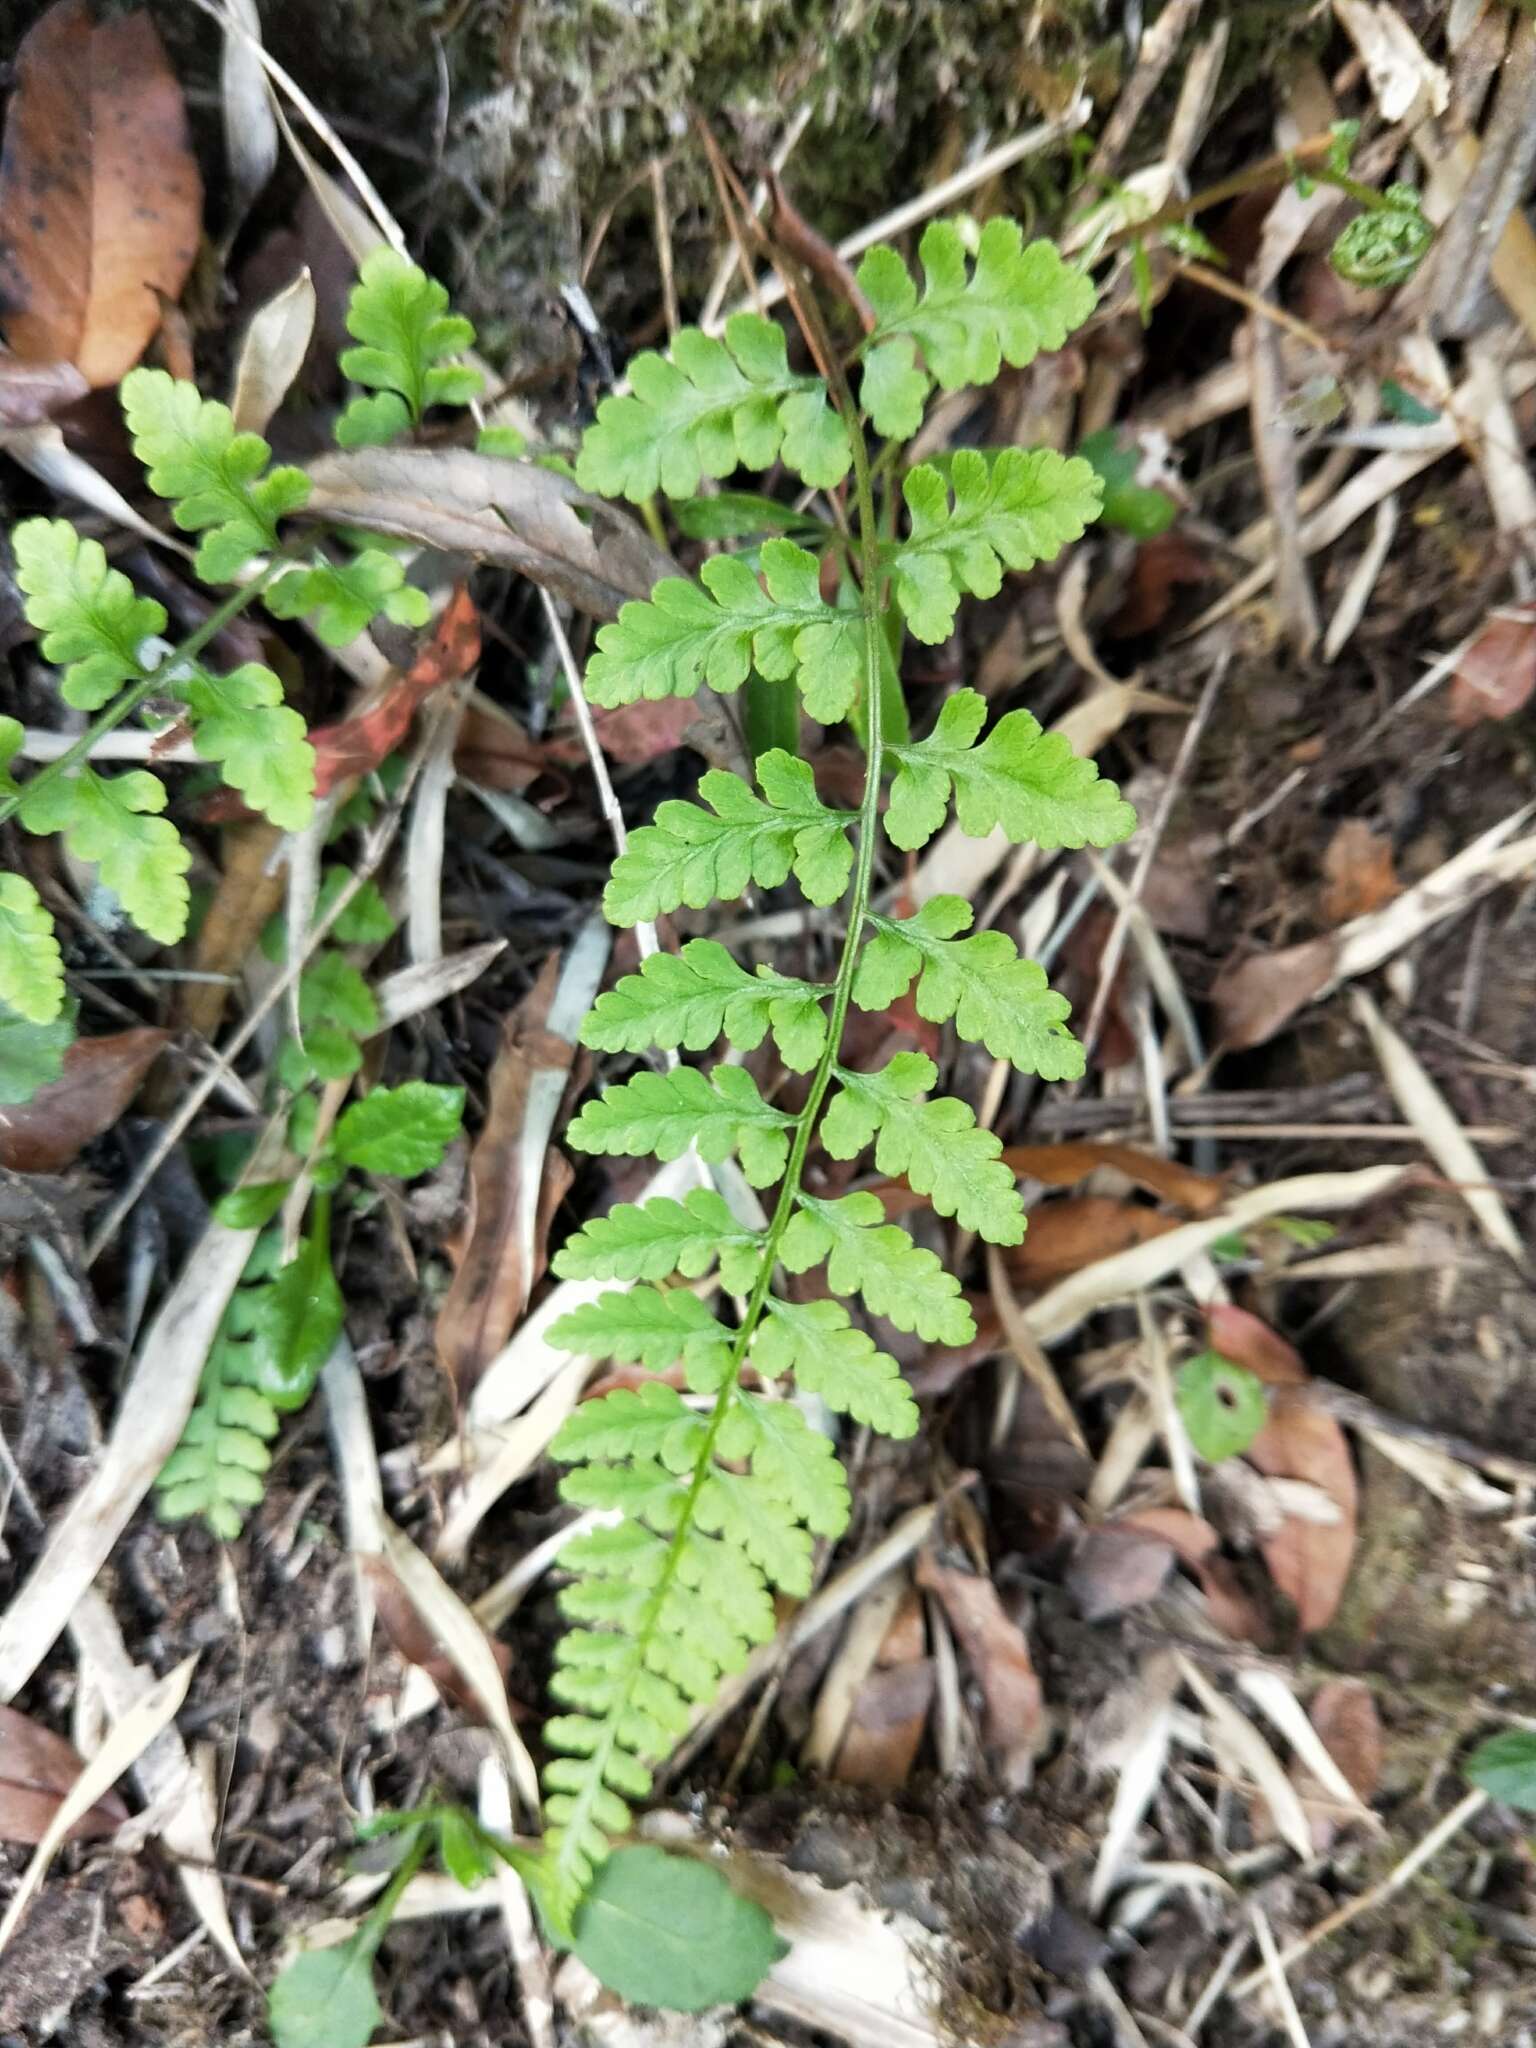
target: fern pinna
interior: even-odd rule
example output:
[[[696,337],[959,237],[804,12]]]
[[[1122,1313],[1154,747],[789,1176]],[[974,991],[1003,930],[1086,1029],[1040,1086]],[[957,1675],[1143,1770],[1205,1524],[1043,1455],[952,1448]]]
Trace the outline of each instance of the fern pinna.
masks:
[[[851,480],[848,540],[827,529],[846,602],[828,602],[818,557],[783,536],[765,541],[753,561],[718,555],[694,579],[668,578],[599,632],[585,688],[599,706],[793,677],[813,718],[854,721],[867,770],[857,814],[825,805],[808,763],[778,749],[756,761],[756,787],[714,768],[692,802],[666,802],[615,862],[604,905],[613,923],[630,926],[793,879],[812,905],[842,905],[847,934],[830,984],[742,966],[721,943],[701,937],[651,956],[597,1001],[583,1035],[600,1052],[752,1050],[770,1033],[786,1068],[811,1076],[800,1113],[779,1111],[739,1065],[640,1072],[585,1106],[568,1134],[578,1150],[718,1161],[734,1151],[749,1182],[778,1188],[766,1229],[745,1228],[714,1189],[619,1208],[581,1228],[554,1261],[563,1278],[624,1281],[560,1320],[551,1337],[571,1351],[663,1372],[680,1364],[686,1395],[661,1378],[584,1403],[555,1440],[565,1498],[613,1517],[566,1547],[568,1618],[552,1689],[569,1710],[548,1723],[546,1905],[566,1925],[609,1845],[698,1708],[775,1628],[772,1592],[807,1593],[815,1537],[837,1538],[848,1522],[848,1487],[833,1446],[791,1399],[743,1385],[783,1381],[880,1433],[910,1437],[919,1415],[896,1366],[835,1298],[796,1303],[774,1292],[775,1273],[824,1266],[829,1289],[931,1342],[966,1343],[974,1328],[957,1281],[864,1191],[822,1200],[801,1187],[812,1141],[843,1161],[865,1152],[965,1229],[1004,1246],[1021,1240],[1025,1218],[998,1140],[959,1099],[933,1095],[935,1063],[904,1051],[870,1074],[843,1063],[849,1006],[881,1011],[915,985],[916,1010],[1029,1073],[1060,1080],[1084,1070],[1064,1001],[1002,931],[970,932],[971,906],[940,895],[906,918],[875,913],[871,897],[881,845],[919,850],[954,812],[962,831],[1055,848],[1112,845],[1135,823],[1114,785],[1021,709],[993,721],[976,691],[955,692],[925,739],[884,734],[888,604],[918,640],[944,640],[964,594],[995,595],[1004,572],[1051,559],[1097,515],[1102,487],[1088,462],[1046,450],[968,451],[901,471],[895,440],[873,456],[866,435],[910,436],[932,388],[981,383],[1062,343],[1093,307],[1093,287],[1052,248],[995,219],[970,246],[957,225],[931,225],[921,241],[921,287],[894,249],[872,249],[857,276],[876,319],[847,380],[791,372],[783,330],[758,315],[736,315],[719,341],[685,329],[666,356],[641,355],[586,435],[577,470],[584,486],[639,501],[776,461],[822,491]],[[730,1324],[692,1290],[658,1283],[710,1273],[741,1303]],[[899,478],[899,503],[877,510],[876,478]]]

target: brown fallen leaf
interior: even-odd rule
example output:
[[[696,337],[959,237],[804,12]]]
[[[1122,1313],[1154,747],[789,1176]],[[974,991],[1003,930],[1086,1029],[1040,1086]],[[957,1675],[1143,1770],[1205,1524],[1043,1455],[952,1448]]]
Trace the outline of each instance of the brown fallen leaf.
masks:
[[[0,1108],[0,1167],[23,1173],[55,1173],[72,1163],[87,1143],[111,1127],[124,1112],[171,1034],[163,1029],[141,1027],[119,1033],[77,1040],[65,1053],[61,1079],[43,1088],[25,1104]]]
[[[190,967],[211,979],[185,981],[175,985],[171,1016],[177,1026],[209,1038],[215,1036],[232,989],[227,977],[238,976],[269,918],[281,908],[285,892],[284,870],[271,859],[284,835],[262,818],[232,824],[221,836],[221,875],[192,943]]]
[[[1143,1188],[1199,1216],[1213,1211],[1228,1197],[1226,1181],[1126,1144],[1100,1141],[1071,1141],[1048,1145],[1022,1145],[1005,1148],[1001,1156],[1016,1176],[1059,1187],[1074,1185],[1100,1167],[1114,1169]]]
[[[676,573],[676,563],[627,514],[548,469],[474,454],[469,450],[368,448],[322,456],[310,465],[311,495],[299,516],[393,535],[514,569],[598,618],[612,618],[626,599],[646,599],[657,580]]]
[[[943,1566],[926,1550],[919,1557],[915,1573],[919,1584],[937,1596],[969,1662],[985,1702],[983,1740],[1009,1786],[1026,1783],[1045,1734],[1043,1694],[1022,1629],[1006,1614],[992,1581],[958,1568]]]
[[[1267,1042],[1326,985],[1334,969],[1335,947],[1331,937],[1318,937],[1275,952],[1254,954],[1224,967],[1210,991],[1222,1049],[1244,1050]]]
[[[0,1705],[0,1840],[32,1847],[41,1842],[64,1797],[84,1769],[84,1762],[69,1742],[13,1707]],[[71,1829],[65,1839],[79,1840],[111,1835],[128,1817],[128,1809],[117,1791],[108,1791]]]
[[[1084,1620],[1091,1622],[1106,1619],[1151,1600],[1162,1590],[1174,1565],[1175,1551],[1167,1539],[1147,1529],[1111,1522],[1083,1529],[1066,1569],[1064,1583]]]
[[[1202,585],[1211,578],[1211,565],[1206,552],[1188,537],[1174,529],[1144,542],[1137,548],[1126,594],[1119,608],[1103,629],[1110,640],[1130,638],[1153,631],[1167,616],[1177,587]]]
[[[358,1561],[366,1579],[381,1624],[400,1657],[426,1671],[440,1694],[459,1708],[476,1725],[487,1725],[487,1716],[472,1687],[404,1587],[388,1559],[376,1554],[360,1554]],[[512,1662],[509,1646],[486,1633],[487,1641],[504,1680]]]
[[[1380,908],[1402,891],[1395,872],[1390,839],[1376,833],[1363,819],[1353,818],[1342,821],[1333,834],[1322,858],[1325,884],[1321,900],[1322,915],[1329,924],[1341,924]]]
[[[1461,657],[1447,701],[1451,722],[1463,728],[1488,720],[1506,719],[1523,708],[1536,690],[1536,607],[1527,605],[1496,609]]]
[[[1353,1563],[1358,1511],[1358,1484],[1346,1437],[1338,1422],[1321,1410],[1301,1401],[1286,1401],[1283,1393],[1271,1402],[1269,1419],[1243,1455],[1269,1477],[1303,1479],[1318,1487],[1339,1509],[1339,1520],[1328,1525],[1287,1514],[1276,1533],[1258,1544],[1275,1584],[1295,1606],[1299,1631],[1310,1634],[1324,1627],[1337,1610]],[[1280,1390],[1305,1386],[1310,1377],[1297,1351],[1257,1317],[1230,1304],[1216,1304],[1207,1312],[1211,1346]]]
[[[373,771],[402,741],[422,701],[437,688],[468,675],[480,658],[481,640],[478,614],[465,585],[456,586],[430,636],[408,669],[391,677],[365,697],[344,720],[311,730],[309,737],[316,754],[316,794],[323,797],[341,783]]]
[[[839,1781],[889,1793],[905,1785],[921,1745],[935,1684],[934,1660],[925,1653],[925,1634],[922,1601],[910,1587],[887,1631],[874,1667],[857,1691],[831,1773]]]
[[[1369,1806],[1378,1787],[1383,1761],[1383,1736],[1374,1698],[1369,1686],[1357,1678],[1326,1681],[1313,1697],[1307,1712],[1325,1747],[1360,1800]],[[1338,1800],[1304,1764],[1296,1763],[1291,1774],[1311,1824],[1314,1844],[1319,1854],[1328,1851],[1340,1828]]]
[[[486,1120],[470,1154],[468,1235],[436,1323],[438,1357],[459,1399],[467,1397],[522,1315],[545,1260],[550,1203],[541,1199],[550,1159],[547,1118],[540,1118],[533,1147],[528,1142],[528,1112],[534,1092],[562,1091],[576,1050],[570,1040],[545,1028],[560,975],[560,954],[551,953],[535,985],[506,1020],[490,1077]]]
[[[1020,1285],[1041,1288],[1101,1259],[1180,1227],[1182,1219],[1150,1206],[1107,1196],[1071,1196],[1037,1206],[1031,1213],[1023,1243],[1005,1254],[1009,1273]]]
[[[51,419],[57,411],[83,397],[90,387],[77,368],[67,361],[27,362],[0,349],[0,430],[32,426]]]
[[[1197,1575],[1213,1620],[1234,1640],[1264,1644],[1272,1633],[1268,1618],[1243,1584],[1233,1561],[1221,1554],[1220,1538],[1213,1525],[1183,1507],[1146,1507],[1118,1517],[1114,1526],[1141,1531],[1168,1544],[1178,1559]]]
[[[177,300],[198,250],[203,193],[181,92],[149,14],[141,10],[93,22],[86,0],[59,0],[25,36],[16,55],[17,87],[9,109],[0,164],[0,288],[8,344],[16,356],[35,363],[71,362],[91,388],[113,385],[135,364],[161,323],[161,299]]]

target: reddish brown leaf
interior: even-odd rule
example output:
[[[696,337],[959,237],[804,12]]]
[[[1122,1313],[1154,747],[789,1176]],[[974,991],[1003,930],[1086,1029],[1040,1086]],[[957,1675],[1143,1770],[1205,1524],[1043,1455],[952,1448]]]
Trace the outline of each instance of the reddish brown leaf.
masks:
[[[409,1595],[390,1563],[381,1555],[364,1553],[358,1556],[382,1626],[400,1657],[426,1671],[440,1694],[458,1707],[471,1722],[485,1726],[485,1715],[474,1692]],[[511,1655],[508,1645],[487,1634],[487,1640],[504,1678],[510,1669]]]
[[[1390,840],[1374,832],[1363,819],[1345,819],[1335,831],[1322,857],[1326,882],[1321,901],[1323,918],[1330,924],[1341,924],[1377,909],[1400,893],[1401,885],[1396,877]]]
[[[461,719],[455,743],[455,767],[467,780],[493,790],[523,793],[545,772],[548,765],[548,750],[533,740],[519,722],[503,708],[473,693]]]
[[[1450,718],[1457,726],[1468,727],[1483,721],[1506,719],[1523,708],[1536,690],[1536,606],[1522,606],[1497,609],[1489,617],[1459,663],[1448,700]]]
[[[1176,1557],[1171,1543],[1149,1530],[1108,1522],[1082,1531],[1065,1574],[1065,1584],[1084,1619],[1091,1622],[1105,1619],[1151,1600],[1163,1589]]]
[[[77,1040],[66,1052],[61,1079],[39,1091],[27,1104],[0,1108],[0,1167],[27,1173],[54,1173],[69,1165],[89,1141],[111,1127],[132,1100],[151,1065],[172,1035],[166,1030],[144,1027],[104,1036]]]
[[[1269,1419],[1244,1456],[1267,1476],[1302,1479],[1318,1487],[1339,1509],[1340,1521],[1326,1525],[1287,1515],[1276,1534],[1261,1541],[1260,1548],[1275,1584],[1294,1605],[1302,1633],[1321,1630],[1336,1612],[1350,1573],[1356,1540],[1358,1485],[1345,1433],[1332,1417],[1303,1401],[1287,1400],[1283,1393],[1272,1402]],[[1278,1388],[1304,1386],[1309,1376],[1296,1350],[1254,1315],[1230,1305],[1218,1304],[1208,1312],[1211,1346]]]
[[[0,1706],[0,1840],[31,1846],[40,1842],[62,1801],[86,1766],[73,1747],[64,1739],[13,1707]],[[106,1793],[71,1829],[66,1839],[77,1840],[110,1835],[128,1818],[128,1809],[115,1789]]]
[[[1267,1042],[1325,985],[1334,967],[1334,944],[1329,937],[1320,937],[1274,952],[1252,955],[1224,967],[1211,990],[1222,1048],[1241,1051]]]
[[[850,307],[866,335],[872,333],[877,323],[875,313],[846,259],[809,223],[789,199],[778,173],[769,171],[768,180],[772,203],[770,226],[774,240],[803,265],[831,296],[840,298]]]
[[[1325,1682],[1312,1698],[1308,1713],[1327,1751],[1361,1801],[1368,1805],[1376,1793],[1383,1761],[1382,1730],[1370,1687],[1359,1679],[1342,1679]],[[1341,1826],[1337,1797],[1300,1762],[1292,1768],[1291,1777],[1307,1811],[1316,1848],[1321,1854],[1331,1846]]]
[[[17,88],[8,111],[0,173],[0,297],[6,305],[6,336],[14,355],[34,363],[73,362],[90,387],[113,385],[132,367],[161,323],[161,300],[178,298],[197,252],[203,187],[190,145],[183,97],[149,15],[141,10],[93,23],[86,0],[59,0],[26,35],[17,54]]]
[[[8,429],[37,424],[52,418],[55,413],[85,395],[89,387],[81,374],[69,361],[27,362],[0,349],[0,428]]]
[[[1147,1205],[1105,1196],[1073,1196],[1041,1205],[1032,1211],[1022,1245],[1005,1253],[1009,1274],[1023,1286],[1041,1287],[1108,1256],[1180,1227],[1180,1218]]]
[[[1023,1632],[1004,1610],[992,1581],[960,1569],[942,1566],[926,1551],[919,1558],[916,1574],[919,1583],[938,1597],[986,1700],[983,1740],[1010,1786],[1025,1782],[1044,1735],[1043,1694]]]
[[[522,1314],[544,1261],[545,1232],[539,1226],[548,1147],[540,1140],[536,1156],[528,1156],[525,1133],[532,1090],[562,1085],[575,1053],[570,1041],[544,1028],[560,973],[560,955],[551,953],[533,989],[507,1019],[491,1074],[486,1121],[470,1155],[469,1234],[436,1323],[438,1357],[460,1399],[469,1393]]]
[[[840,1781],[891,1793],[906,1783],[922,1741],[935,1682],[934,1661],[926,1655],[922,1601],[910,1588],[887,1631],[874,1667],[857,1692],[831,1774]]]
[[[478,615],[464,584],[455,588],[428,641],[409,668],[368,694],[356,710],[339,722],[312,730],[309,737],[316,753],[316,792],[323,797],[340,783],[372,771],[402,742],[422,701],[436,689],[469,673],[479,661],[481,642]]]
[[[1125,1144],[1095,1141],[1080,1141],[1046,1145],[1023,1145],[1006,1148],[1001,1156],[1016,1175],[1057,1187],[1072,1186],[1100,1167],[1111,1168],[1170,1202],[1202,1216],[1220,1206],[1228,1194],[1225,1181]]]
[[[1146,1507],[1117,1518],[1116,1527],[1141,1530],[1168,1543],[1178,1558],[1198,1576],[1213,1620],[1235,1641],[1265,1642],[1271,1632],[1266,1616],[1243,1584],[1232,1561],[1221,1554],[1219,1536],[1210,1523],[1181,1507]]]
[[[1108,639],[1129,638],[1152,631],[1167,617],[1177,587],[1202,584],[1211,576],[1207,554],[1189,538],[1172,529],[1138,546],[1125,598],[1105,629]]]

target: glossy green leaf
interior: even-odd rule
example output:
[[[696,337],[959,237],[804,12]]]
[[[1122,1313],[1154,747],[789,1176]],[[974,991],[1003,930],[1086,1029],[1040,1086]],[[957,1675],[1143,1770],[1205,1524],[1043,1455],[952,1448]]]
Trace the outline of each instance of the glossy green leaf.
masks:
[[[1264,1384],[1254,1373],[1214,1351],[1205,1351],[1183,1363],[1174,1382],[1177,1408],[1195,1451],[1210,1463],[1217,1463],[1246,1451],[1268,1418],[1268,1398]]]
[[[744,2002],[787,1948],[764,1909],[734,1892],[721,1872],[708,1864],[646,1845],[620,1850],[606,1860],[574,1920],[574,1952],[609,1990],[635,2005],[689,2012]]]
[[[369,1172],[409,1179],[436,1168],[461,1128],[465,1089],[413,1080],[392,1088],[376,1087],[346,1109],[338,1121],[332,1143],[336,1156],[345,1163]]]

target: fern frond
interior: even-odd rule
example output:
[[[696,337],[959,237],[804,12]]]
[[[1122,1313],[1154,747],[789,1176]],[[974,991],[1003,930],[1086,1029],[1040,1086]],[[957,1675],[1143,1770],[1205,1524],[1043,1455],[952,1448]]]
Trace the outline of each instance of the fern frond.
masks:
[[[934,221],[926,228],[918,250],[926,279],[921,297],[902,257],[886,245],[870,249],[859,266],[857,279],[875,314],[877,324],[865,344],[861,401],[879,433],[904,438],[917,432],[924,402],[934,379],[946,390],[993,381],[1002,361],[1022,369],[1042,351],[1061,349],[1069,333],[1090,317],[1096,297],[1092,281],[1043,239],[1026,244],[1017,222],[996,217],[982,228],[970,270],[963,233],[950,221]]]
[[[616,620],[600,628],[585,678],[588,695],[600,706],[694,694],[703,681],[722,694],[737,691],[753,668],[770,681],[796,676],[809,714],[824,724],[846,717],[857,691],[862,661],[862,616],[840,611],[821,599],[817,558],[781,537],[766,542],[760,552],[765,588],[744,561],[723,554],[703,563],[699,583],[670,577],[656,584],[648,601],[625,603]]]
[[[228,406],[201,397],[194,384],[173,379],[166,371],[141,367],[130,372],[121,385],[122,404],[137,456],[147,466],[149,486],[158,496],[173,500],[172,518],[184,530],[203,533],[196,557],[197,574],[210,584],[232,580],[251,559],[276,547],[278,521],[307,503],[311,484],[303,471],[286,465],[269,470],[270,447],[258,434],[237,432]]]
[[[443,360],[472,347],[476,333],[468,319],[448,313],[448,294],[441,284],[391,249],[379,248],[366,257],[348,302],[346,328],[361,345],[342,352],[339,361],[343,374],[376,394],[351,400],[334,429],[338,443],[347,448],[385,443],[421,422],[427,409],[434,404],[464,405],[479,394],[484,379],[476,368]]]
[[[674,1272],[695,1279],[719,1264],[723,1286],[735,1293],[747,1291],[755,1278],[765,1240],[764,1233],[738,1224],[722,1197],[712,1189],[693,1189],[681,1202],[658,1196],[642,1204],[618,1203],[605,1217],[590,1219],[568,1240],[550,1263],[557,1277],[568,1279],[662,1280]]]
[[[60,691],[68,705],[87,710],[98,709],[147,673],[140,654],[145,642],[163,633],[168,619],[162,605],[138,595],[126,575],[110,567],[100,542],[82,538],[67,520],[35,518],[23,522],[12,531],[17,583],[25,594],[26,618],[42,634],[41,651],[46,660],[64,665]]]
[[[280,1428],[278,1414],[270,1399],[249,1383],[252,1345],[229,1337],[216,1338],[200,1379],[198,1397],[179,1443],[156,1479],[156,1506],[161,1519],[172,1524],[201,1517],[216,1536],[228,1541],[240,1536],[247,1512],[261,1501],[271,1457],[267,1445]]]
[[[941,642],[951,633],[962,592],[991,598],[1001,589],[1002,569],[1023,570],[1053,559],[1068,542],[1079,538],[1102,507],[1102,482],[1087,460],[1045,449],[1004,448],[990,460],[975,449],[962,449],[952,457],[948,482],[939,468],[927,463],[908,471],[902,489],[910,520],[909,536],[888,548],[895,598],[914,637],[929,644]]]
[[[817,796],[811,764],[773,749],[759,759],[756,773],[767,802],[755,795],[738,776],[713,768],[700,779],[699,792],[708,808],[674,799],[657,806],[655,825],[637,828],[630,836],[627,850],[616,860],[604,897],[605,916],[620,927],[653,920],[684,905],[695,908],[740,897],[751,882],[762,888],[778,888],[793,870],[804,894],[815,905],[831,904],[846,891],[854,854],[845,829],[853,816],[828,809]]]
[[[825,1260],[828,1286],[837,1294],[859,1293],[869,1309],[903,1331],[914,1332],[927,1341],[960,1347],[975,1338],[975,1325],[956,1278],[945,1269],[936,1254],[915,1244],[907,1231],[885,1220],[885,1207],[874,1192],[861,1191],[839,1198],[818,1198],[802,1193],[780,1244],[779,1257],[789,1272],[800,1273]]]
[[[986,700],[975,690],[961,689],[946,699],[932,733],[919,743],[893,744],[888,750],[899,764],[885,819],[887,835],[902,850],[920,849],[943,824],[952,792],[961,830],[980,838],[999,828],[1015,843],[1033,842],[1047,849],[1113,845],[1131,835],[1136,817],[1114,783],[1101,777],[1093,761],[1077,755],[1064,735],[1046,733],[1027,710],[1008,711],[978,747],[975,743],[987,716]]]
[[[430,619],[431,607],[426,592],[406,582],[403,564],[383,549],[366,549],[344,562],[325,561],[284,574],[267,591],[265,601],[269,611],[280,618],[311,617],[318,637],[330,646],[342,646],[357,638],[380,614],[400,625],[423,626]]]
[[[714,1392],[721,1386],[730,1362],[730,1337],[697,1296],[685,1290],[662,1290],[646,1284],[626,1290],[609,1292],[561,1317],[551,1328],[548,1340],[559,1348],[624,1364],[638,1363],[653,1371],[663,1371],[681,1359],[689,1386],[696,1392]],[[605,1455],[580,1449],[581,1409],[571,1420],[561,1441],[577,1447],[573,1456]],[[604,1403],[591,1403],[591,1424]]]
[[[853,1326],[845,1308],[826,1299],[797,1305],[770,1296],[765,1303],[766,1318],[759,1326],[751,1353],[753,1364],[773,1378],[791,1370],[801,1390],[819,1395],[833,1410],[897,1439],[911,1437],[918,1430],[918,1410],[895,1359],[877,1349],[871,1336]]]
[[[64,1005],[65,987],[62,957],[51,918],[32,884],[22,876],[0,871],[0,1002],[34,1025],[49,1025],[58,1017]]]
[[[898,1052],[878,1074],[861,1074],[834,1068],[841,1090],[831,1101],[821,1126],[821,1139],[832,1158],[853,1159],[874,1138],[879,1172],[904,1176],[913,1190],[929,1197],[939,1216],[955,1216],[962,1226],[1001,1246],[1020,1243],[1024,1229],[1023,1211],[1014,1176],[1000,1159],[1001,1141],[991,1132],[977,1128],[971,1108],[951,1097],[924,1099],[937,1078],[937,1068],[924,1054]]]
[[[682,1065],[664,1074],[640,1074],[587,1104],[567,1130],[567,1140],[579,1150],[633,1156],[652,1153],[664,1161],[679,1158],[695,1143],[703,1160],[714,1163],[737,1151],[748,1180],[756,1187],[771,1184],[784,1170],[794,1118],[764,1102],[750,1074],[740,1067],[722,1065],[710,1076]]]
[[[186,929],[190,896],[185,877],[192,861],[173,824],[160,815],[168,802],[164,786],[149,771],[135,770],[107,779],[86,766],[70,776],[25,789],[19,815],[24,828],[38,834],[62,831],[70,851],[80,859],[97,865],[103,883],[116,895],[134,924],[161,943],[174,943]]]
[[[178,684],[191,715],[195,748],[202,758],[220,764],[223,780],[283,830],[300,830],[312,813],[316,762],[301,715],[284,704],[282,685],[274,672],[258,663],[248,663],[221,677],[196,667]]]
[[[762,969],[756,977],[747,974],[719,942],[695,938],[677,954],[656,953],[599,999],[582,1028],[582,1042],[600,1051],[641,1051],[650,1046],[703,1050],[723,1033],[740,1050],[753,1050],[771,1028],[783,1061],[794,1071],[807,1071],[817,1063],[826,1042],[826,1021],[819,1006],[831,991]]]
[[[935,1023],[953,1019],[960,1035],[1023,1071],[1052,1081],[1080,1077],[1084,1071],[1083,1048],[1066,1027],[1071,1005],[1050,987],[1043,969],[1019,955],[1013,941],[995,929],[960,938],[974,920],[971,906],[956,896],[933,897],[910,919],[896,920],[870,915],[875,934],[862,950],[851,999],[864,1010],[882,1011],[904,995],[916,975],[918,1016]]]
[[[688,327],[677,333],[668,355],[643,352],[628,365],[629,394],[604,398],[583,441],[576,477],[583,488],[641,503],[659,488],[672,497],[691,497],[703,476],[724,477],[740,466],[763,471],[779,458],[807,483],[828,489],[848,473],[851,454],[846,427],[831,408],[821,379],[790,372],[784,332],[760,315],[741,313],[727,321],[723,343]]]

